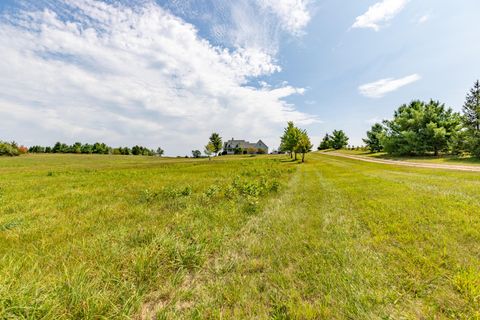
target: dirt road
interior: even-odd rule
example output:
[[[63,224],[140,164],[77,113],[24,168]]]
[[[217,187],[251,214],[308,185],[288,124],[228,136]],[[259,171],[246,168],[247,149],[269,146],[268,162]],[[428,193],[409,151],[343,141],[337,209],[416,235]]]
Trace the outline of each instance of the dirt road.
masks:
[[[376,163],[405,166],[409,167],[428,168],[437,169],[456,170],[463,171],[480,172],[480,166],[475,166],[453,165],[445,164],[429,163],[411,162],[398,160],[394,160],[380,159],[363,156],[359,156],[339,153],[335,152],[322,152],[322,154],[352,159],[362,161]]]

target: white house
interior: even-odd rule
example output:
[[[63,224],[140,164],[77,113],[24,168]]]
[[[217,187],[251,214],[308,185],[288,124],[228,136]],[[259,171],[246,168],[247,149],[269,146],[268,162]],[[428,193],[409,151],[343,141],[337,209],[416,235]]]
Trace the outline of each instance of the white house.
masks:
[[[224,143],[224,153],[231,155],[234,154],[268,154],[268,146],[261,140],[255,143],[251,143],[247,141],[243,140],[235,140],[233,137],[232,139]]]

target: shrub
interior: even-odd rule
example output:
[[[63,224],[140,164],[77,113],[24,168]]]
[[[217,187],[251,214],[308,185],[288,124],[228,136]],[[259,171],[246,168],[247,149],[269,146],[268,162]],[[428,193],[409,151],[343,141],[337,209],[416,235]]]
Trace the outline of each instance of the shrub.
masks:
[[[17,147],[12,144],[5,142],[0,141],[0,156],[18,156],[20,153]]]

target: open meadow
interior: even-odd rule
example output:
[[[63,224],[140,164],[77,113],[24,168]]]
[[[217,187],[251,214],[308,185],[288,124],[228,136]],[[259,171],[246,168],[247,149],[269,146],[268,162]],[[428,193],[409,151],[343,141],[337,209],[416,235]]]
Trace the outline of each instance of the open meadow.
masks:
[[[285,156],[226,156],[213,159],[197,159],[88,155],[31,155],[14,158],[0,158],[0,318],[41,319],[157,318],[162,319],[322,319],[471,319],[480,317],[480,173],[414,168],[363,162],[313,152],[304,164],[292,162]]]

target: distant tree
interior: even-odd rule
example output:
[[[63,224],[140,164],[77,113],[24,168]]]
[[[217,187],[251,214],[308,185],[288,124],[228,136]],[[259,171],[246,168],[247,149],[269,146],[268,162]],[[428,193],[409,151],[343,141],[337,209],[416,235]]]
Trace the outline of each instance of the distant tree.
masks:
[[[300,135],[298,141],[295,151],[302,154],[302,162],[306,161],[305,160],[305,154],[312,151],[313,146],[308,135],[306,130],[298,130],[300,131]]]
[[[92,154],[93,152],[93,145],[87,143],[83,145],[82,144],[81,151],[84,154]]]
[[[28,148],[22,145],[21,145],[17,147],[18,153],[20,154],[24,154],[28,153]]]
[[[29,153],[44,153],[46,152],[46,148],[41,146],[35,145],[37,146],[33,146],[28,149]]]
[[[383,146],[381,142],[381,140],[385,134],[386,129],[385,128],[382,124],[378,123],[375,123],[367,133],[367,138],[361,140],[363,140],[369,150],[373,153],[377,152],[381,152],[383,150]]]
[[[209,142],[205,147],[204,152],[208,157],[210,161],[211,159],[211,155],[215,153],[215,148],[211,142]]]
[[[142,153],[141,147],[137,145],[136,144],[133,148],[132,146],[132,154],[135,155],[141,155]]]
[[[349,139],[345,133],[344,134],[343,130],[334,130],[332,133],[332,138],[331,147],[337,150],[344,148],[348,145],[348,141]]]
[[[76,142],[72,145],[71,150],[71,152],[74,153],[80,154],[82,151],[82,144],[80,142]]]
[[[10,143],[2,141],[0,141],[0,156],[18,156],[20,153],[18,149],[18,145],[15,143]]]
[[[318,150],[326,150],[332,148],[332,137],[327,133],[322,140],[318,148]]]
[[[60,142],[56,142],[52,149],[52,152],[55,153],[60,153],[62,149],[62,144]]]
[[[164,154],[164,150],[160,147],[158,147],[156,151],[156,155],[160,157],[162,157]]]
[[[195,158],[200,158],[201,156],[201,151],[199,150],[192,150],[192,156]]]
[[[109,148],[105,143],[101,143],[97,142],[95,143],[94,143],[92,152],[96,154],[108,154],[109,152]]]
[[[209,144],[211,144],[213,153],[216,155],[222,150],[222,144],[223,146],[222,139],[218,133],[212,133],[212,134],[209,139]]]
[[[466,100],[463,107],[463,120],[466,130],[466,147],[475,157],[480,157],[480,81],[477,80],[474,85],[474,86],[467,95]]]

